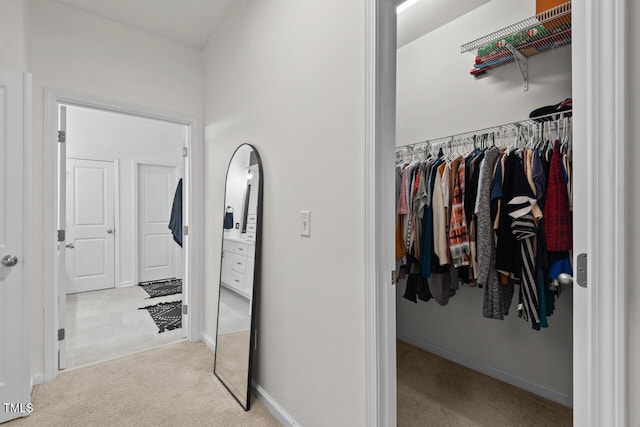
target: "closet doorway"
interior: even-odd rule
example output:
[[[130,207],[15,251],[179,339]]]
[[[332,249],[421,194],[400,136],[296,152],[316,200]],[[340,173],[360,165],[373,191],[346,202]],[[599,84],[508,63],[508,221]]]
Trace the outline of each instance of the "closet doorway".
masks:
[[[58,340],[52,342],[45,332],[45,379],[53,379],[58,371],[142,351],[187,338],[197,341],[199,333],[193,337],[199,326],[189,314],[197,314],[198,309],[189,305],[198,289],[193,281],[196,262],[191,255],[194,242],[189,236],[187,227],[195,216],[191,191],[200,186],[189,179],[195,174],[194,164],[187,154],[194,149],[193,122],[136,109],[129,109],[99,101],[48,93],[47,105],[51,110],[44,125],[55,126],[57,162],[45,162],[45,176],[52,172],[56,174],[53,209],[56,242],[49,259],[57,281],[45,301],[45,319],[54,318]]]
[[[627,285],[625,246],[626,239],[625,190],[616,186],[624,181],[626,166],[626,78],[624,49],[613,51],[606,64],[599,60],[597,45],[625,44],[625,6],[589,1],[574,3],[572,11],[573,30],[571,83],[573,100],[573,130],[574,152],[573,224],[576,231],[573,236],[574,264],[578,253],[588,254],[588,283],[586,288],[573,284],[573,400],[575,425],[625,425],[628,413],[627,388],[628,361],[626,352],[627,310],[625,303]],[[387,272],[394,269],[388,257],[395,247],[394,231],[395,215],[391,208],[396,203],[386,195],[394,180],[394,147],[389,142],[395,140],[395,99],[396,24],[395,1],[379,0],[369,2],[369,99],[367,161],[366,165],[367,207],[373,212],[367,221],[367,260],[367,278],[378,286],[366,290],[367,340],[371,353],[367,353],[367,425],[395,425],[398,418],[396,414],[395,359],[396,335],[396,289],[389,293]],[[435,51],[424,57],[438,59],[437,65],[449,72],[463,66],[467,75],[475,62],[462,59],[454,66],[445,66]],[[482,103],[469,103],[480,110],[493,108],[486,103],[493,98],[488,96]],[[466,120],[475,118],[462,108],[454,116]],[[613,212],[596,208],[603,203],[606,198],[605,206],[613,206]],[[466,130],[483,129],[486,125],[470,126]],[[451,96],[454,101],[467,102],[466,98]],[[505,85],[493,79],[497,90]],[[530,86],[534,75],[529,68]],[[447,132],[450,136],[465,130]],[[494,77],[483,77],[485,83]],[[474,27],[485,23],[476,21]],[[520,73],[514,66],[510,71]],[[594,32],[593,21],[598,23]],[[538,83],[546,82],[542,76]]]
[[[456,424],[470,418],[479,424],[508,425],[519,419],[537,419],[543,425],[572,426],[573,384],[573,286],[560,286],[550,278],[545,259],[555,257],[565,261],[570,275],[571,223],[559,230],[568,236],[553,254],[545,248],[534,252],[559,217],[542,215],[543,202],[564,194],[564,218],[571,218],[568,196],[572,185],[554,186],[548,172],[539,174],[546,187],[517,189],[519,195],[531,191],[533,207],[511,212],[508,206],[515,199],[514,176],[525,169],[518,169],[520,152],[531,170],[534,152],[542,169],[564,158],[568,171],[571,159],[559,150],[552,156],[553,140],[562,139],[569,153],[574,142],[569,138],[571,118],[547,117],[546,127],[529,120],[530,113],[540,107],[557,104],[572,97],[571,66],[571,46],[556,40],[556,48],[528,58],[529,83],[527,90],[516,64],[507,64],[485,71],[478,62],[510,53],[483,42],[471,53],[461,53],[461,46],[499,30],[507,33],[512,24],[523,22],[535,15],[535,0],[515,3],[508,0],[443,2],[447,7],[437,8],[438,1],[423,0],[398,13],[398,38],[396,90],[396,119],[397,171],[406,188],[418,188],[417,192],[398,192],[398,240],[405,242],[402,253],[396,254],[401,276],[396,288],[398,426],[423,418]],[[526,244],[532,275],[523,275],[521,247],[511,231],[512,214],[524,225],[536,223]],[[570,7],[555,13],[554,24],[570,40],[571,22]],[[477,173],[491,160],[504,167],[489,166],[486,180]],[[436,68],[424,52],[431,52],[442,66]],[[491,183],[496,182],[496,197],[491,201]],[[455,404],[446,396],[465,395]],[[531,22],[532,28],[544,28],[537,18]],[[531,139],[520,128],[538,132]],[[490,98],[491,108],[476,108]],[[459,3],[456,16],[450,15]],[[544,408],[541,414],[532,408]]]

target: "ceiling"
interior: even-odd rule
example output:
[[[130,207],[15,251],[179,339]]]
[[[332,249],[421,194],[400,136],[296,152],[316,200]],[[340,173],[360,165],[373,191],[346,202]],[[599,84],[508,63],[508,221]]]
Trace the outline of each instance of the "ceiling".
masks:
[[[150,33],[171,40],[199,49],[204,47],[213,33],[234,4],[234,0],[88,0],[54,0],[58,2]]]
[[[55,1],[110,20],[198,49],[203,48],[226,15],[234,5],[235,0],[60,0]],[[491,0],[421,0],[398,15],[398,48],[486,3]]]
[[[398,15],[398,32],[397,47],[399,48],[417,39],[443,25],[469,12],[490,1],[491,0],[421,0],[414,4]]]

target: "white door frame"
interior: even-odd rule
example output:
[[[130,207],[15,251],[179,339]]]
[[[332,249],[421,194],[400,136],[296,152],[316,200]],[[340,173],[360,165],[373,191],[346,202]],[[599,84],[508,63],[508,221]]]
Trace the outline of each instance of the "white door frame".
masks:
[[[58,290],[56,257],[57,247],[57,202],[58,198],[57,177],[58,170],[57,153],[57,126],[58,108],[60,104],[72,105],[166,121],[186,126],[188,135],[185,142],[189,155],[186,162],[185,180],[187,184],[183,190],[187,199],[184,225],[189,225],[189,234],[184,237],[183,253],[185,269],[183,278],[187,291],[184,297],[189,309],[186,334],[189,341],[201,341],[200,315],[201,309],[201,275],[203,191],[202,173],[203,167],[203,150],[200,121],[196,118],[182,115],[61,90],[46,88],[45,92],[44,113],[44,276],[44,368],[45,382],[54,379],[58,374],[56,346],[58,318],[56,297]]]
[[[139,251],[140,247],[139,240],[140,236],[139,211],[139,199],[138,201],[139,193],[138,189],[139,179],[139,165],[145,165],[156,166],[171,167],[175,168],[178,179],[183,178],[184,172],[182,169],[182,164],[176,164],[157,162],[136,161],[134,163],[134,180],[133,184],[134,204],[133,208],[134,210],[134,260],[135,258],[134,267],[134,283],[140,283],[139,262],[140,264]]]
[[[574,330],[587,331],[574,337],[574,426],[626,426],[628,421],[628,307],[627,236],[627,151],[628,105],[626,91],[628,86],[627,65],[627,0],[586,0],[573,2],[573,59],[574,141],[587,147],[574,153],[574,182],[586,182],[574,187],[574,211],[579,213],[574,218],[574,253],[587,253],[589,286],[585,289],[574,284]],[[366,0],[365,181],[365,426],[396,426],[395,290],[391,283],[391,272],[394,268],[393,242],[394,224],[394,193],[396,21],[395,7],[402,0]]]

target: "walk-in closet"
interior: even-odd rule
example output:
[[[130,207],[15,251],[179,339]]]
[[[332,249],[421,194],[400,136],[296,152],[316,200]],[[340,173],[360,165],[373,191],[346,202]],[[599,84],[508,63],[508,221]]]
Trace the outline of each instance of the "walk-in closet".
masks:
[[[571,63],[571,2],[532,0],[478,0],[474,1],[424,0],[406,3],[398,12],[396,163],[396,284],[398,425],[572,425],[573,380],[573,302],[574,272],[572,244],[572,148],[581,141],[573,141]]]

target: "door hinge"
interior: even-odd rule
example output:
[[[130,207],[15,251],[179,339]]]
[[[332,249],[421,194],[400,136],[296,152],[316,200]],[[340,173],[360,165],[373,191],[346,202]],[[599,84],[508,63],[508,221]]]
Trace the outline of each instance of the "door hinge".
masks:
[[[57,235],[58,242],[64,242],[66,237],[66,235],[65,230],[58,230]]]
[[[577,256],[577,269],[576,280],[578,284],[582,287],[587,287],[587,278],[588,280],[587,273],[588,273],[587,268],[587,260],[588,258],[586,253],[582,253]]]
[[[187,305],[183,305],[182,308],[182,313],[183,315],[187,315],[188,313],[188,307]]]
[[[62,329],[58,329],[58,341],[63,341],[65,338],[65,330],[63,327]]]
[[[66,132],[61,130],[59,130],[58,133],[58,142],[61,143],[65,143],[66,141]]]
[[[397,281],[397,275],[396,270],[393,270],[391,273],[391,283],[392,285],[396,285]]]
[[[183,157],[188,157],[188,147],[183,147]]]
[[[184,225],[183,228],[183,236],[188,236],[189,234],[189,227],[188,225]]]

